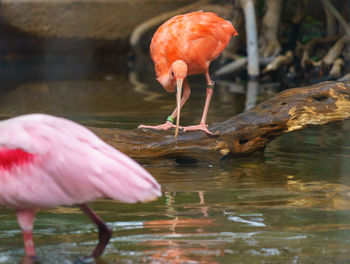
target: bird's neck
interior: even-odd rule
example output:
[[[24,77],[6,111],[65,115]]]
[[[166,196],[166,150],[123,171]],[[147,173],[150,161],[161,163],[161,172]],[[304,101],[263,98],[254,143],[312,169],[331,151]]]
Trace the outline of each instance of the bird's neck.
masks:
[[[162,86],[163,86],[166,91],[170,92],[174,92],[175,90],[175,84],[172,77],[171,76],[171,69],[169,72],[158,77],[157,79]]]

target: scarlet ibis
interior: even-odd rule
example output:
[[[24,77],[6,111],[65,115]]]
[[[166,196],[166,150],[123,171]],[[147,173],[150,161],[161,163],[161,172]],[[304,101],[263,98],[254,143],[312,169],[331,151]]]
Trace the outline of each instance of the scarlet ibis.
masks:
[[[200,124],[195,126],[183,127],[184,131],[201,130],[208,134],[212,134],[208,129],[206,123],[206,119],[211,98],[213,93],[214,83],[211,79],[209,73],[209,68],[211,61],[218,57],[228,44],[232,36],[237,35],[237,33],[231,22],[223,19],[214,13],[201,11],[176,16],[170,19],[160,26],[155,33],[151,41],[150,50],[152,59],[154,62],[157,79],[167,92],[175,92],[175,85],[177,93],[176,96],[177,106],[165,123],[157,126],[140,125],[139,128],[148,128],[160,130],[167,130],[175,126],[175,138],[177,138],[179,126],[180,114],[180,109],[189,97],[191,91],[186,77],[190,75],[199,74],[205,74],[207,84],[205,104]],[[183,85],[183,94],[181,99],[182,87]],[[176,126],[173,124],[176,117]]]

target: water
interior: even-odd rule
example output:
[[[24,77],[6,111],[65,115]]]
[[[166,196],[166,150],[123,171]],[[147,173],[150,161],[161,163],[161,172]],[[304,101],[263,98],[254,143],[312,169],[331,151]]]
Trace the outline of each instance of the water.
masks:
[[[221,161],[210,163],[178,164],[171,160],[144,163],[145,168],[162,184],[164,195],[159,200],[146,204],[127,205],[108,200],[96,201],[90,205],[113,229],[113,237],[103,256],[96,263],[350,263],[350,120],[320,127],[315,127],[281,136],[268,145],[263,156]],[[117,75],[112,73],[98,74],[88,78],[80,77],[67,79],[49,74],[3,83],[0,99],[0,118],[5,118],[33,112],[43,112],[67,117],[89,126],[131,129],[140,124],[158,124],[164,121],[175,105],[174,95],[167,94],[151,77],[143,80],[144,85],[138,83],[126,73]],[[37,253],[41,263],[72,263],[77,259],[90,254],[97,241],[96,227],[75,207],[60,207],[50,210],[39,211],[35,224],[35,240]],[[12,209],[0,208],[0,263],[20,263],[24,253],[21,234]],[[246,106],[245,87],[218,84],[209,112],[208,123],[218,122],[243,111]],[[193,87],[191,97],[182,111],[182,124],[192,124],[199,121],[204,101],[205,92],[202,86],[204,80],[199,78],[191,81]],[[260,101],[270,97],[277,91],[275,86],[260,87],[257,98],[249,98],[249,102]]]

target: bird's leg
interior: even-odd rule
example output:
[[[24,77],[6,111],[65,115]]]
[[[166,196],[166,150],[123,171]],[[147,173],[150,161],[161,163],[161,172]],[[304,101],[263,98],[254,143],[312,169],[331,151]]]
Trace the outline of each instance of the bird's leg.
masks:
[[[213,92],[214,87],[214,83],[210,78],[209,74],[207,72],[206,75],[207,82],[206,95],[206,99],[204,108],[201,120],[199,125],[190,126],[184,127],[184,132],[189,131],[197,130],[201,130],[205,132],[210,135],[212,135],[212,132],[209,131],[206,124],[206,119],[210,103]]]
[[[155,126],[141,125],[138,126],[138,128],[149,128],[157,130],[167,130],[171,128],[175,128],[176,126],[173,124],[177,115],[177,106],[169,117],[168,115],[167,121],[163,124]],[[189,97],[191,93],[189,85],[187,79],[185,79],[183,85],[183,94],[180,103],[180,109],[183,106]],[[182,127],[180,126],[178,127],[182,129]]]
[[[102,219],[102,218],[97,215],[89,206],[85,204],[81,204],[80,206],[79,204],[80,209],[87,215],[90,220],[94,222],[97,226],[99,231],[99,242],[92,254],[92,257],[95,258],[100,257],[103,252],[111,237],[112,233],[110,229]]]
[[[17,210],[16,213],[17,219],[20,227],[21,227],[23,235],[24,244],[26,256],[31,257],[35,257],[36,254],[34,244],[32,231],[33,229],[33,225],[34,219],[36,212],[36,210],[32,209],[29,209],[25,210]]]

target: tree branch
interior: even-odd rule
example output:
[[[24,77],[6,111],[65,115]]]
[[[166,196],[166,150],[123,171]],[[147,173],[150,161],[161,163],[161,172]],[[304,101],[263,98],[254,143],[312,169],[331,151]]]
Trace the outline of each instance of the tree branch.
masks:
[[[245,112],[220,123],[209,126],[210,130],[220,132],[219,136],[209,136],[203,132],[196,131],[180,133],[178,139],[174,139],[173,131],[166,131],[160,132],[152,130],[130,130],[90,128],[104,140],[126,154],[138,160],[147,159],[174,159],[178,161],[215,161],[227,156],[247,156],[257,152],[261,152],[269,142],[280,135],[312,125],[320,125],[350,118],[350,82],[325,82],[311,86],[291,89],[283,92]]]
[[[244,11],[245,19],[245,26],[247,38],[247,43],[248,65],[248,75],[253,78],[258,77],[260,72],[259,65],[258,42],[257,29],[255,15],[255,8],[253,0],[241,0],[240,2],[242,7]]]
[[[343,17],[333,5],[329,0],[322,0],[323,4],[327,6],[329,9],[329,10],[334,16],[342,26],[344,29],[349,39],[350,37],[350,27],[347,22]]]
[[[265,2],[266,8],[266,12],[262,20],[262,26],[261,35],[259,40],[260,48],[260,55],[264,58],[271,56],[276,56],[280,53],[281,47],[278,38],[278,30],[280,23],[280,19],[282,8],[282,0],[269,0]]]
[[[293,61],[293,52],[290,50],[286,52],[286,54],[278,56],[270,63],[266,66],[262,72],[265,73],[279,69],[282,65],[287,65],[292,63]]]

